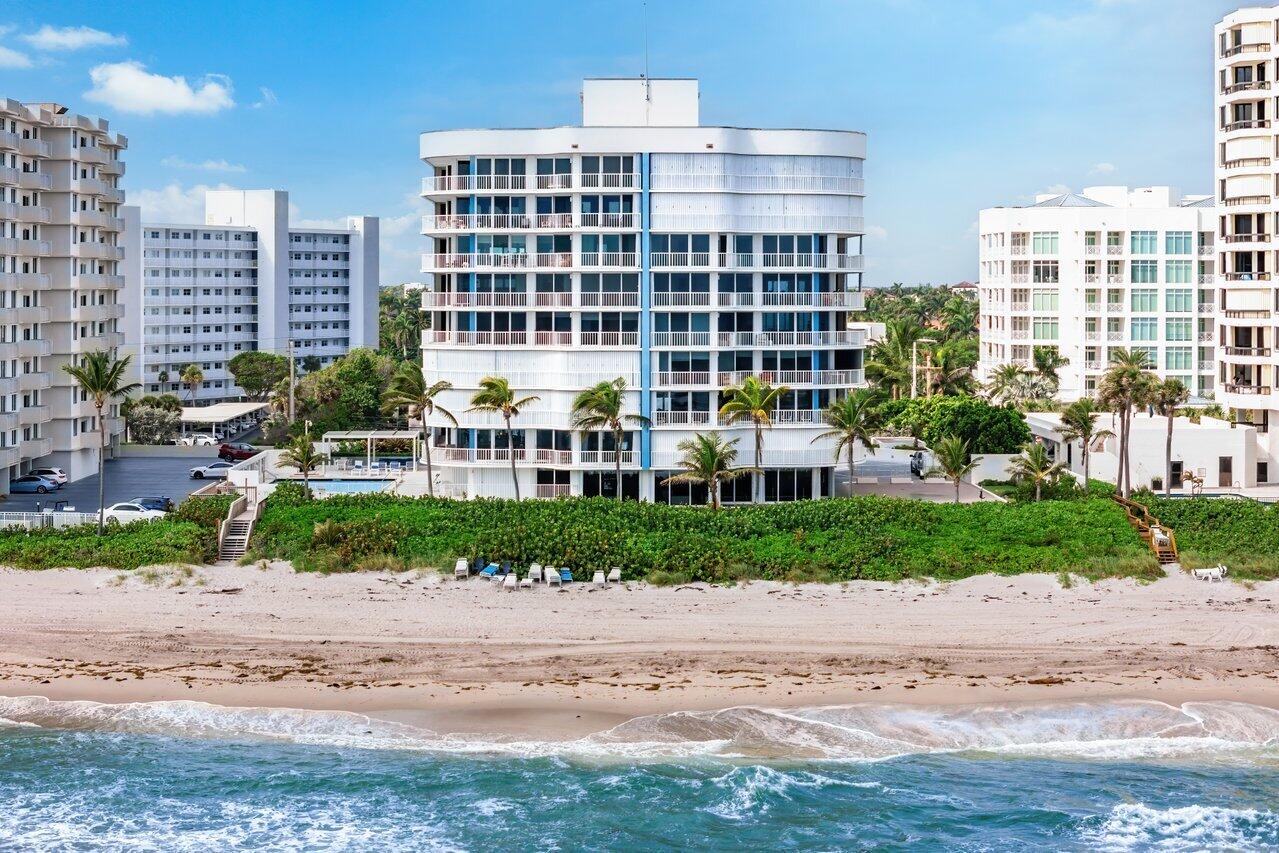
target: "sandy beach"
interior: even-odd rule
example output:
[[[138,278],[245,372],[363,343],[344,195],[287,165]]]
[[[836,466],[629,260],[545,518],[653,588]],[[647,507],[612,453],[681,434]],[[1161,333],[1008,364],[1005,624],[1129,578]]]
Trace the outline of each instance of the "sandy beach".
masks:
[[[440,731],[567,737],[596,731],[641,714],[750,705],[781,707],[864,702],[951,704],[1130,697],[1170,702],[1226,699],[1279,708],[1279,583],[1209,585],[1179,574],[1151,584],[1077,581],[1067,589],[1051,576],[979,577],[947,584],[856,582],[838,586],[793,586],[762,582],[731,588],[692,585],[662,589],[635,583],[597,591],[582,583],[562,592],[545,588],[508,593],[475,579],[459,582],[427,574],[295,574],[285,565],[171,571],[151,578],[108,570],[0,571],[0,695],[121,702],[191,699],[226,705],[348,710],[423,724]]]

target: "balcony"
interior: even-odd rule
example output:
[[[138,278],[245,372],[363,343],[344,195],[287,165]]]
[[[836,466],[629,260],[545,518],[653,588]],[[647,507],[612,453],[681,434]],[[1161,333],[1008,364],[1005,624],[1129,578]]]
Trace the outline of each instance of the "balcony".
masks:
[[[462,308],[481,307],[516,307],[529,305],[529,294],[525,292],[422,292],[422,304],[423,308],[436,307],[458,307]]]
[[[41,191],[46,191],[51,189],[52,185],[52,175],[35,172],[25,171],[19,173],[17,181],[19,187],[25,189]]]
[[[779,409],[774,412],[772,419],[774,424],[783,425],[823,425],[828,422],[827,413],[823,410],[785,410]]]
[[[32,290],[47,288],[50,282],[49,275],[40,273],[0,273],[0,287],[9,289]]]
[[[582,252],[580,256],[580,266],[585,267],[604,267],[608,268],[619,267],[638,267],[638,255],[633,252]]]
[[[1228,281],[1269,281],[1271,277],[1270,272],[1228,272],[1223,275],[1224,279]]]
[[[22,459],[33,460],[47,456],[52,453],[52,439],[48,438],[34,438],[22,440],[18,446],[20,455]]]
[[[533,304],[538,307],[571,307],[573,304],[573,293],[566,291],[553,291],[549,292],[535,292]]]
[[[539,190],[556,189],[567,189],[572,187],[572,174],[569,173],[544,174],[535,175],[534,188]]]
[[[711,374],[707,371],[660,371],[655,374],[655,383],[659,386],[709,386]]]
[[[50,420],[50,411],[48,405],[33,405],[22,407],[19,411],[19,426],[30,426],[45,423]]]
[[[48,307],[42,306],[26,306],[7,309],[13,313],[7,319],[20,325],[47,323],[50,319],[50,312]]]
[[[1271,392],[1271,388],[1266,386],[1249,384],[1235,383],[1226,383],[1223,387],[1226,392],[1235,394],[1268,396]]]
[[[1101,337],[1100,330],[1088,330],[1084,332],[1085,340],[1094,341],[1099,341]]]
[[[52,348],[50,340],[46,339],[25,339],[17,342],[17,354],[19,358],[36,357],[43,357],[51,354]]]
[[[571,466],[573,463],[573,454],[572,450],[562,450],[539,448],[532,451],[532,461],[537,464],[560,466]]]
[[[1012,244],[1009,250],[1011,255],[1027,255],[1028,247],[1024,244]]]
[[[1015,328],[1010,331],[1010,338],[1014,340],[1028,340],[1030,337],[1030,329],[1026,328]]]
[[[48,241],[0,237],[0,254],[38,257],[50,255],[51,247]]]
[[[70,257],[91,259],[114,260],[121,260],[124,256],[124,247],[102,243],[84,242],[71,244],[69,251]]]
[[[1014,273],[1010,275],[1010,282],[1017,284],[1022,284],[1029,283],[1030,277],[1028,273]]]
[[[1209,314],[1213,313],[1215,309],[1215,304],[1211,302],[1207,302],[1205,303],[1197,303],[1197,309],[1198,313]]]
[[[423,178],[422,195],[486,191],[525,190],[528,182],[525,175],[449,175]]]
[[[1098,360],[1086,360],[1083,367],[1087,370],[1098,370],[1102,369],[1102,363]]]
[[[569,268],[573,266],[573,257],[571,252],[559,252],[557,253],[536,253],[534,260],[534,266],[544,268]]]
[[[707,331],[682,332],[653,332],[653,347],[710,347],[711,333]],[[730,335],[735,333],[720,333]]]
[[[1015,312],[1022,311],[1022,312],[1030,310],[1030,303],[1023,301],[1015,301],[1011,303],[1011,310]]]
[[[755,303],[755,294],[752,292],[723,292],[717,294],[717,303],[719,307],[752,307]]]
[[[704,426],[712,424],[714,421],[712,413],[708,411],[655,411],[653,417],[653,426]]]
[[[655,252],[650,254],[650,263],[653,268],[672,267],[710,267],[710,252],[681,253]]]
[[[542,499],[547,499],[572,495],[571,485],[566,483],[560,484],[544,484],[540,483],[535,485],[535,497]]]
[[[586,189],[638,189],[641,185],[640,174],[612,173],[584,173],[579,176],[579,187]]]
[[[572,346],[572,331],[536,331],[534,341],[537,346]]]
[[[50,156],[50,146],[48,142],[37,139],[24,138],[19,140],[18,147],[19,153],[25,156],[32,157],[41,157],[46,158]]]
[[[1225,235],[1222,239],[1227,243],[1241,243],[1268,242],[1270,238],[1270,234],[1260,233],[1247,233],[1243,234],[1237,234]]]
[[[1271,162],[1271,158],[1267,157],[1254,157],[1252,158],[1242,158],[1224,161],[1222,165],[1224,169],[1247,168],[1264,168],[1269,166]]]
[[[1086,273],[1084,277],[1085,283],[1099,283],[1101,279],[1100,275],[1096,273]]]
[[[1237,45],[1224,49],[1221,57],[1226,58],[1245,53],[1249,53],[1268,52],[1272,46],[1268,43],[1252,43]]]
[[[51,377],[48,372],[37,371],[18,375],[18,388],[20,392],[32,392],[44,390],[51,387]]]
[[[1252,195],[1250,196],[1227,197],[1223,201],[1224,206],[1261,206],[1268,205],[1271,197],[1263,195]]]
[[[633,347],[639,345],[639,332],[611,331],[580,331],[580,345],[585,346],[594,346]]]
[[[639,227],[638,215],[630,212],[621,213],[599,212],[587,212],[578,214],[577,227],[585,229],[603,228],[614,229],[633,229]]]
[[[1227,132],[1249,129],[1264,129],[1270,127],[1270,121],[1262,119],[1247,119],[1227,123],[1223,128]]]
[[[635,291],[602,292],[598,291],[582,291],[579,296],[579,304],[583,307],[637,307],[639,303],[639,293]],[[691,296],[696,294],[663,294],[653,293],[653,305],[659,305],[658,296]]]
[[[1085,245],[1084,250],[1085,254],[1090,255],[1096,255],[1100,254],[1101,247],[1096,244],[1088,244],[1090,245]]]
[[[1222,95],[1228,95],[1243,91],[1262,90],[1268,90],[1271,82],[1262,80],[1241,82],[1225,86],[1222,90]]]
[[[1106,305],[1106,312],[1112,314],[1123,313],[1125,309],[1125,303],[1119,302],[1108,302]]]
[[[455,337],[454,342],[459,345],[468,346],[472,345],[489,346],[523,346],[528,344],[528,333],[524,331],[506,332],[482,331],[457,331]]]
[[[1107,244],[1106,251],[1107,255],[1122,255],[1124,252],[1124,245],[1119,245]]]
[[[439,253],[423,255],[423,272],[438,270],[481,269],[526,269],[532,266],[532,256],[526,253]],[[571,266],[571,254],[570,263],[565,266]]]
[[[763,348],[781,346],[865,346],[865,332],[861,330],[832,331],[759,331],[717,332],[717,343],[719,347]]]
[[[612,450],[579,450],[578,455],[579,461],[582,466],[606,466],[613,467],[616,463],[616,452]],[[624,449],[621,453],[621,467],[633,467],[638,465],[639,455],[637,451]]]
[[[443,214],[423,216],[423,231],[437,231],[506,230],[530,230],[533,226],[533,218],[526,214]]]
[[[1212,274],[1199,274],[1198,277],[1198,283],[1203,284],[1210,284],[1214,282],[1215,278]]]
[[[1226,346],[1224,349],[1226,355],[1230,356],[1251,357],[1259,357],[1268,358],[1271,354],[1271,348],[1267,347],[1244,347]]]
[[[1215,341],[1215,333],[1211,330],[1203,330],[1198,333],[1198,341],[1202,343],[1211,343]]]
[[[1107,274],[1106,279],[1107,283],[1112,284],[1121,284],[1126,283],[1123,274]]]
[[[1125,333],[1121,330],[1107,330],[1107,341],[1114,342],[1123,341],[1125,338]]]

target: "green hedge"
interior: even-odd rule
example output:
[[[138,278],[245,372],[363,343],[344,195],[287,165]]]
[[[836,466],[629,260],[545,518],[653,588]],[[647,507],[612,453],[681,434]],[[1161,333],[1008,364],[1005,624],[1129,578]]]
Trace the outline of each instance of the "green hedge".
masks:
[[[1176,499],[1155,497],[1147,494],[1138,496],[1154,515],[1174,531],[1183,566],[1197,568],[1225,563],[1235,577],[1258,579],[1279,579],[1279,505],[1269,505],[1250,500],[1211,498]]]
[[[543,501],[413,499],[376,494],[341,496],[311,502],[292,486],[274,493],[256,527],[252,547],[256,556],[289,559],[300,569],[339,571],[370,565],[425,565],[448,567],[459,557],[572,567],[578,579],[588,579],[593,571],[620,565],[626,578],[718,581],[743,577],[840,580],[858,578],[885,579],[916,577],[959,578],[981,573],[1074,572],[1090,576],[1125,575],[1158,576],[1151,553],[1127,525],[1123,511],[1109,501],[1042,502],[1037,504],[942,504],[872,496],[725,509],[721,511],[596,498],[578,498]]]
[[[10,529],[0,530],[0,565],[26,569],[107,567],[121,569],[132,569],[142,566],[169,563],[202,563],[216,559],[218,524],[225,516],[233,497],[220,496],[210,498],[188,499],[166,518],[150,522],[141,521],[121,526],[109,525],[103,536],[98,537],[96,523],[67,528],[30,531]]]

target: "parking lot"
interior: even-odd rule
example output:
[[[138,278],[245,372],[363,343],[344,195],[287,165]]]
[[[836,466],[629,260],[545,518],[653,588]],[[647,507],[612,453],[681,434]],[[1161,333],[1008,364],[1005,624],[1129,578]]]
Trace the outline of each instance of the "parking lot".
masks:
[[[191,492],[212,481],[190,479],[189,468],[217,460],[217,447],[207,447],[197,456],[167,457],[126,457],[107,461],[105,465],[106,477],[105,501],[107,506],[139,496],[167,496],[177,503]],[[94,475],[68,484],[58,491],[47,494],[13,494],[0,503],[2,511],[35,511],[38,503],[44,509],[62,501],[82,512],[97,512],[98,477]]]

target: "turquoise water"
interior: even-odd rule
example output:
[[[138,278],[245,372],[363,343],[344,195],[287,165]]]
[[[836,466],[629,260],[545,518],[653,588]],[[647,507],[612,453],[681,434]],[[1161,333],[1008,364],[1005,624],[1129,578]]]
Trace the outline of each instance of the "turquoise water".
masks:
[[[391,485],[393,481],[372,479],[356,480],[312,479],[310,483],[311,489],[332,494],[356,494],[380,492],[386,491]]]
[[[477,737],[443,737],[419,728],[340,713],[228,709],[194,703],[117,706],[0,699],[0,714],[19,724],[0,726],[0,849],[56,850],[472,850],[831,849],[958,850],[1279,850],[1279,713],[1249,706],[1210,702],[1176,708],[1149,702],[951,710],[858,706],[792,711],[748,709],[642,718],[605,734],[567,743],[498,742]]]

